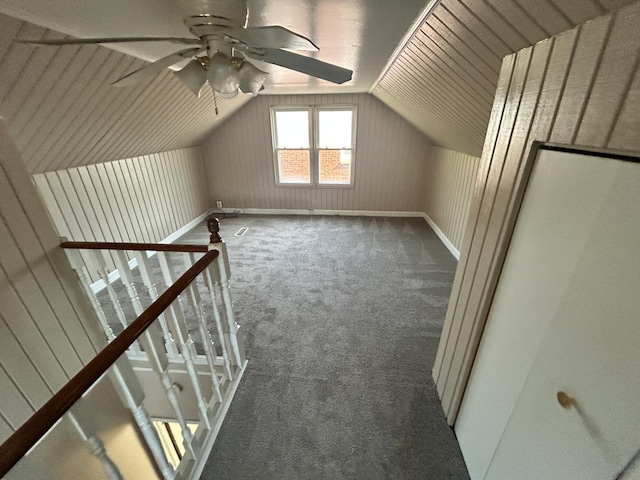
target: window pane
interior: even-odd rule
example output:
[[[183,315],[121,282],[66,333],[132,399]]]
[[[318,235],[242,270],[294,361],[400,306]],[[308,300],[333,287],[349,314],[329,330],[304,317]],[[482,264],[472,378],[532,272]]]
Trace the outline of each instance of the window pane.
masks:
[[[279,175],[280,183],[302,183],[311,184],[310,154],[309,150],[280,150],[278,153]]]
[[[319,181],[322,184],[351,184],[351,150],[319,150],[319,172],[320,176]]]
[[[276,127],[276,148],[309,148],[309,112],[305,110],[303,111],[275,111]]]
[[[353,112],[349,110],[330,111],[320,110],[318,112],[319,131],[318,148],[335,149],[352,147],[352,122]]]

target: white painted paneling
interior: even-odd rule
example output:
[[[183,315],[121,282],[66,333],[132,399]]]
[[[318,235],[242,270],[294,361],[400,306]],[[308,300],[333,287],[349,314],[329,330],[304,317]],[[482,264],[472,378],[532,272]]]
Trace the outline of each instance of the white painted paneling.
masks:
[[[72,240],[157,243],[210,209],[206,176],[200,147],[186,149],[51,172],[33,175],[33,179],[47,207],[55,227],[60,235]],[[81,252],[87,266],[92,264],[88,252]],[[94,270],[90,269],[93,281],[98,280]],[[115,265],[110,260],[108,267],[113,270]]]
[[[480,159],[458,152],[438,147],[432,150],[426,177],[424,205],[424,213],[434,222],[457,251],[461,248]]]
[[[206,88],[201,98],[197,98],[167,70],[147,82],[124,88],[111,87],[110,83],[121,76],[142,66],[144,62],[100,46],[92,45],[52,47],[14,43],[14,39],[65,38],[61,34],[0,14],[0,115],[7,121],[8,130],[15,142],[29,173],[40,173],[199,145],[220,122],[251,99],[251,95],[241,95],[231,100],[218,99],[218,114],[216,114],[211,90]]]
[[[72,377],[82,366],[88,362],[105,343],[94,314],[59,244],[58,238],[44,207],[4,126],[0,124],[0,248],[0,384],[0,415],[3,419],[1,442]]]
[[[615,9],[631,4],[635,0],[540,0],[535,2],[520,0],[441,0],[392,62],[371,91],[378,98],[421,130],[439,145],[475,156],[481,155],[502,58],[507,55]],[[628,62],[628,68],[633,67],[633,62]]]
[[[421,200],[427,163],[432,146],[425,136],[369,94],[346,94],[342,95],[274,96],[260,96],[250,103],[213,134],[202,146],[212,200],[222,200],[225,207],[272,209],[400,211],[423,211]],[[350,188],[332,187],[276,187],[270,121],[270,109],[271,105],[357,105],[357,125],[354,167],[354,186]]]
[[[640,1],[632,5],[587,23],[507,57],[504,61],[472,201],[469,219],[433,374],[450,424],[454,424],[484,327],[505,252],[505,239],[511,228],[506,219],[515,201],[514,192],[522,177],[522,166],[535,140],[640,152],[640,117],[637,113],[639,84],[638,61],[640,54]],[[612,71],[612,65],[632,64]]]

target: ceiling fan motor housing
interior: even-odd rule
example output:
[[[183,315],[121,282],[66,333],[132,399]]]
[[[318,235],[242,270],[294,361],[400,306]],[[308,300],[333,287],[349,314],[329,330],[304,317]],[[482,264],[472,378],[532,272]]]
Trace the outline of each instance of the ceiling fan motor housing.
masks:
[[[222,29],[228,28],[233,29],[246,27],[248,18],[248,9],[246,0],[176,0],[179,9],[184,18],[185,25],[188,26],[193,34],[201,38],[208,35],[214,35]]]

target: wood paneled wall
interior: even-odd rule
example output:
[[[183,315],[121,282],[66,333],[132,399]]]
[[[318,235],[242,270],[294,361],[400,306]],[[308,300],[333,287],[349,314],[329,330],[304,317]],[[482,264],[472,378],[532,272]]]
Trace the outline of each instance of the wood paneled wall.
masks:
[[[504,56],[571,28],[614,9],[630,4],[633,0],[440,0],[397,56],[372,91],[374,95],[413,124],[441,146],[480,157],[490,115],[501,63]]]
[[[59,235],[74,240],[157,243],[210,209],[208,190],[201,149],[195,148],[185,149],[35,175],[33,179],[44,200]],[[91,268],[92,280],[96,280],[95,269]],[[85,252],[84,257],[88,266],[92,265]],[[113,263],[108,266],[113,270]]]
[[[437,147],[432,151],[427,172],[423,209],[426,214],[438,227],[458,253],[461,247],[466,225],[480,159],[463,153]]]
[[[0,115],[8,122],[8,130],[16,144],[29,173],[40,173],[199,145],[222,120],[251,99],[251,95],[241,95],[232,100],[218,99],[219,115],[215,111],[211,89],[205,89],[201,98],[196,98],[168,69],[146,82],[123,88],[111,87],[110,83],[127,73],[143,66],[145,62],[98,45],[68,46],[38,46],[16,43],[15,39],[65,38],[62,34],[0,14]]]
[[[507,232],[505,217],[514,199],[514,188],[520,180],[523,161],[529,154],[533,141],[549,141],[564,144],[640,152],[640,1],[632,5],[584,24],[505,58],[502,68],[473,198],[469,220],[434,369],[434,377],[449,423],[455,421],[483,330],[506,249],[499,249]]]
[[[425,136],[379,101],[369,94],[347,94],[342,95],[260,96],[247,105],[209,138],[202,146],[207,170],[212,201],[222,200],[225,207],[272,209],[402,211],[420,211],[424,176],[431,145]],[[353,188],[318,187],[276,187],[270,120],[271,105],[358,105],[354,168],[355,180]]]
[[[69,265],[65,254],[59,246],[59,240],[40,198],[4,126],[0,123],[0,412],[0,442],[2,442],[40,407],[94,356],[105,343],[103,334],[98,332],[98,322]]]

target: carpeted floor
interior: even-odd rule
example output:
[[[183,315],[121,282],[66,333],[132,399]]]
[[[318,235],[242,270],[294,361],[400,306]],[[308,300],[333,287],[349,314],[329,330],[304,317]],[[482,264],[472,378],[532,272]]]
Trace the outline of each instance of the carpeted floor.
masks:
[[[237,319],[245,336],[247,355],[250,361],[201,479],[462,479],[469,478],[452,430],[446,424],[431,377],[431,373],[455,269],[455,261],[423,219],[296,216],[243,216],[222,220],[221,235],[228,245],[233,276],[232,291]],[[206,244],[208,236],[203,224],[178,241]],[[240,227],[250,228],[244,236],[233,236]]]

